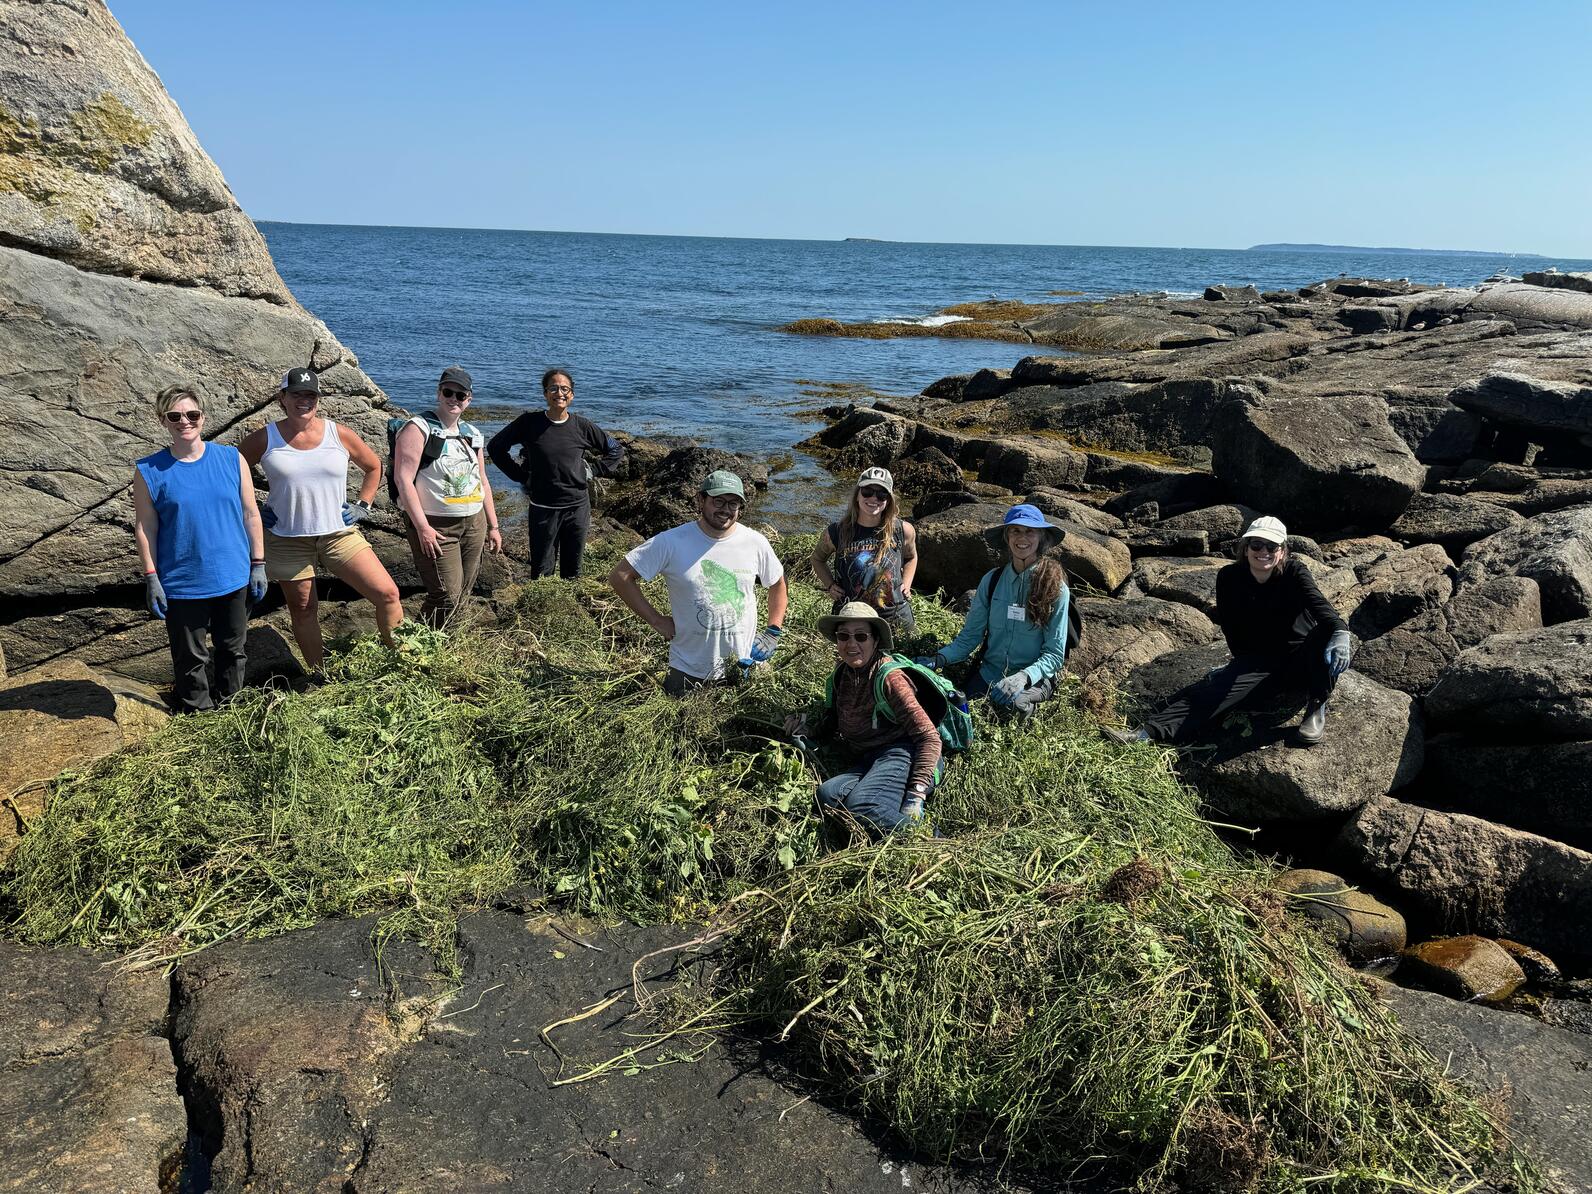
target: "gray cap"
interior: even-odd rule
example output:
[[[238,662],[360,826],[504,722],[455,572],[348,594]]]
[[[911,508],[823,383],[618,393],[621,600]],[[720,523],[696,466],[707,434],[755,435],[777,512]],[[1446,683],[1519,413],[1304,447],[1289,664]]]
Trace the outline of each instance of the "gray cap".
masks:
[[[473,389],[471,375],[459,366],[451,366],[443,370],[438,386],[451,384],[470,393]]]
[[[888,493],[894,495],[894,483],[893,476],[888,469],[876,466],[864,469],[859,477],[856,488],[860,489],[869,486],[876,486],[883,489]]]
[[[745,501],[745,493],[742,479],[733,472],[726,470],[715,470],[708,475],[701,484],[700,492],[707,496],[735,495]]]

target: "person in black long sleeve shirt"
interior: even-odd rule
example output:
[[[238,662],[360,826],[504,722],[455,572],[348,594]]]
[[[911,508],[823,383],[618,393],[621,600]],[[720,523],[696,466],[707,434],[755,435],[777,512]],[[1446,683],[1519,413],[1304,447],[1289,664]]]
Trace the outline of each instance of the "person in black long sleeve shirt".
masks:
[[[1205,728],[1233,710],[1287,690],[1305,690],[1309,699],[1297,735],[1302,744],[1313,745],[1324,736],[1326,706],[1340,673],[1348,667],[1351,641],[1344,621],[1322,595],[1308,570],[1288,555],[1285,526],[1275,518],[1263,517],[1250,524],[1242,536],[1242,558],[1218,572],[1215,621],[1222,629],[1233,660],[1177,694],[1151,716],[1137,732],[1109,731],[1116,739],[1182,743],[1198,737]]]
[[[624,457],[621,445],[582,415],[568,412],[573,398],[573,383],[569,372],[555,368],[543,375],[542,384],[547,411],[522,414],[493,437],[486,447],[490,458],[504,474],[519,483],[530,499],[529,520],[530,557],[533,579],[551,574],[556,563],[564,580],[578,577],[590,520],[588,453],[598,458],[591,471],[600,476],[612,476]]]

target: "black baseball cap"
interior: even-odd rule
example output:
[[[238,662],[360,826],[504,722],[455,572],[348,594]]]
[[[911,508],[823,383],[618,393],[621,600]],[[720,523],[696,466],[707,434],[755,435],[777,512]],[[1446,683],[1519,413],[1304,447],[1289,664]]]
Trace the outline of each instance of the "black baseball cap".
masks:
[[[305,367],[290,369],[284,376],[281,388],[284,392],[309,392],[320,394],[318,375],[315,370]]]
[[[438,385],[454,385],[468,392],[473,390],[471,375],[459,366],[452,366],[444,369]]]

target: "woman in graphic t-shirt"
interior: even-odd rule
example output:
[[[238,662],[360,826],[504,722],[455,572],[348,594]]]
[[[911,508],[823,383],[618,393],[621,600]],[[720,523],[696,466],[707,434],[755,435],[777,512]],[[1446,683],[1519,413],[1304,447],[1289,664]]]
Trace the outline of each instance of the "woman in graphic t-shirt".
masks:
[[[874,467],[862,471],[844,517],[825,528],[810,557],[814,575],[832,600],[832,613],[848,602],[861,601],[875,608],[897,632],[911,634],[916,626],[909,598],[917,566],[916,535],[913,525],[899,518],[892,474],[884,468]]]
[[[461,417],[473,396],[472,378],[464,369],[454,366],[444,370],[439,381],[435,413],[411,419],[395,437],[393,452],[394,485],[404,514],[408,543],[427,593],[420,618],[436,628],[444,627],[474,588],[483,551],[502,552],[502,541],[490,485],[486,481],[482,433]],[[440,440],[440,449],[427,461],[427,448]]]
[[[173,662],[175,706],[184,713],[206,710],[234,695],[243,685],[249,602],[258,602],[267,591],[260,523],[251,477],[236,448],[204,440],[204,411],[197,389],[181,383],[164,389],[155,399],[155,412],[170,436],[171,446],[137,461],[134,478],[135,538],[145,577],[150,612],[166,623]],[[209,673],[213,654],[214,682]]]

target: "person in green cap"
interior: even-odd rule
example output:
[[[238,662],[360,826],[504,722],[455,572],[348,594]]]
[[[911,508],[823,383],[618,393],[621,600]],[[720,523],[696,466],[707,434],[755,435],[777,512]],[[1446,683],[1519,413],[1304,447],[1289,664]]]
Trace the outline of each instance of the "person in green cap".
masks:
[[[608,576],[616,595],[670,643],[669,666],[663,690],[676,697],[695,687],[726,680],[736,661],[748,667],[769,660],[777,648],[787,604],[787,587],[781,563],[766,537],[738,522],[746,501],[743,483],[735,473],[720,469],[709,474],[699,488],[696,520],[656,535],[628,553]],[[661,575],[667,584],[671,614],[656,610],[639,586]],[[760,632],[757,627],[756,584],[768,588],[768,622]]]

